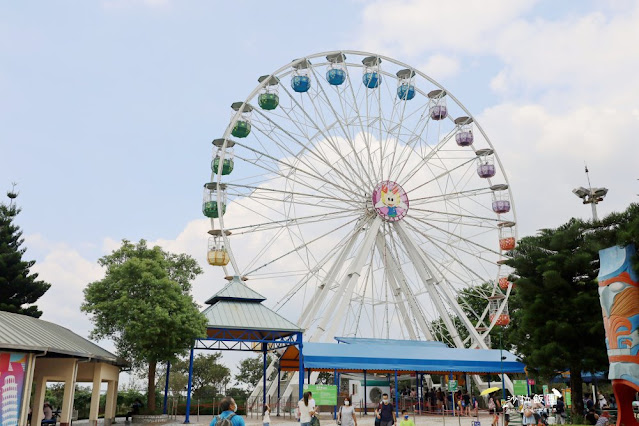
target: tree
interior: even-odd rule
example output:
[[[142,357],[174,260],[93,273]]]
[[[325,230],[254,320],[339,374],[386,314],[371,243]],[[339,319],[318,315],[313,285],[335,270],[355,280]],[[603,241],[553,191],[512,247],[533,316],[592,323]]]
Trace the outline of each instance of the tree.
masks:
[[[191,281],[203,271],[193,258],[184,254],[178,255],[166,252],[159,247],[148,248],[144,239],[135,245],[124,239],[120,248],[110,254],[99,259],[98,263],[106,269],[105,278],[91,283],[84,290],[85,300],[81,309],[90,315],[94,326],[90,336],[98,339],[109,337],[113,339],[119,355],[127,359],[137,368],[146,365],[148,369],[147,396],[147,406],[150,411],[155,411],[155,378],[157,362],[175,360],[177,356],[185,354],[193,343],[194,339],[205,335],[206,319],[199,311],[190,294]]]
[[[518,343],[514,349],[522,355],[527,365],[534,368],[544,377],[551,377],[562,371],[569,369],[573,394],[573,413],[580,416],[583,411],[581,371],[593,372],[605,370],[608,365],[598,290],[597,277],[599,270],[598,250],[617,244],[626,244],[639,241],[639,205],[633,204],[625,212],[612,214],[600,222],[586,222],[574,219],[555,229],[541,229],[537,235],[521,238],[508,263],[519,277],[515,282],[517,288],[510,300],[511,323],[507,330],[507,341]]]
[[[50,288],[50,284],[38,279],[38,274],[30,272],[36,261],[28,261],[22,260],[27,248],[20,248],[24,242],[20,228],[14,223],[15,217],[22,211],[13,203],[17,195],[14,188],[6,194],[10,200],[9,204],[0,203],[0,310],[26,315],[38,318],[43,314],[34,303]]]
[[[487,306],[487,297],[492,294],[493,287],[493,283],[488,282],[472,287],[461,289],[456,299],[462,310],[471,321],[480,317]],[[444,322],[440,317],[430,323],[430,327],[434,335],[435,339],[446,343],[451,347],[456,347]],[[459,334],[462,341],[466,341],[470,334],[467,328],[459,317],[455,315],[451,315],[451,320]],[[499,327],[494,327],[490,333],[493,347],[496,347],[496,343],[499,338]],[[474,343],[474,340],[468,339],[466,346],[467,347]],[[488,322],[488,316],[486,315],[484,322]]]
[[[259,382],[263,375],[263,359],[262,355],[257,355],[256,357],[244,359],[240,363],[238,369],[240,373],[235,376],[235,380],[240,384],[244,384],[251,388],[256,386]],[[269,354],[267,357],[267,367],[271,362],[273,357]]]
[[[193,393],[202,396],[214,396],[219,393],[222,393],[225,386],[229,383],[231,376],[230,369],[224,365],[220,363],[222,356],[221,352],[217,352],[212,354],[199,354],[194,357],[192,381]],[[186,386],[188,379],[189,363],[188,359],[181,359],[172,363],[169,379],[169,385],[172,390],[173,388],[171,384],[173,380],[174,375],[185,378],[185,382],[181,390]],[[158,388],[163,392],[166,378],[164,368],[158,383]]]

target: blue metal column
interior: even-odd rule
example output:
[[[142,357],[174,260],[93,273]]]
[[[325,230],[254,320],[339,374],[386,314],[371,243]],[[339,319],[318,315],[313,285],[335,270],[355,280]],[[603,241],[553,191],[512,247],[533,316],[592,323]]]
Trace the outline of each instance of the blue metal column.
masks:
[[[452,415],[455,416],[455,395],[449,391],[449,393],[451,397]],[[449,373],[449,381],[452,380],[453,380],[453,372]]]
[[[419,372],[416,371],[415,374],[416,381],[415,385],[416,395],[417,411],[421,411],[421,400],[420,398],[421,392],[419,380],[420,377]]]
[[[366,370],[363,370],[364,382],[364,414],[367,415],[367,405],[366,401],[367,397],[367,374]]]
[[[397,370],[394,371],[395,391],[395,408],[396,418],[399,418],[399,414],[398,410],[399,406],[399,398],[398,381],[398,377]]]
[[[267,379],[266,375],[267,367],[267,343],[263,343],[262,345],[263,355],[263,406],[266,405],[266,387]]]
[[[191,404],[192,382],[193,369],[194,351],[194,347],[193,345],[190,352],[189,365],[189,372],[187,392],[187,397],[186,408],[185,419],[184,423],[186,424],[190,423],[190,408]]]
[[[333,383],[335,387],[336,385],[336,394],[339,395],[338,376],[337,369],[334,369],[334,374]],[[333,417],[334,421],[337,417],[337,406],[338,405],[334,405]],[[337,400],[336,403],[337,404]]]
[[[503,401],[507,400],[506,399],[505,378],[504,379],[503,361],[504,357],[503,356],[503,347],[502,343],[503,327],[500,327],[500,365],[502,384],[502,389]]]
[[[303,335],[301,332],[297,334],[297,338],[299,354],[299,361],[298,384],[299,388],[298,393],[298,400],[302,399],[303,391],[304,378],[303,355]]]
[[[167,361],[166,377],[165,384],[164,396],[163,407],[163,414],[167,414],[167,410],[168,394],[169,386],[170,366],[170,361]]]
[[[281,375],[281,366],[279,361],[278,364],[278,376],[277,395],[277,414],[276,414],[279,418],[280,414],[280,395]]]

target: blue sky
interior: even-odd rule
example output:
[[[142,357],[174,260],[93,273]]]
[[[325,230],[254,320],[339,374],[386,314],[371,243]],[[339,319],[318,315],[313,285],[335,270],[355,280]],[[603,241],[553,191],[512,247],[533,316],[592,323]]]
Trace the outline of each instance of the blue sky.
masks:
[[[349,49],[379,52],[415,66],[444,85],[481,120],[508,171],[518,205],[520,230],[525,236],[542,227],[564,223],[570,216],[588,217],[589,212],[570,192],[570,188],[586,184],[582,164],[587,160],[594,184],[610,187],[610,194],[600,210],[602,214],[621,209],[636,198],[636,136],[639,132],[639,117],[636,42],[639,38],[639,8],[635,2],[622,0],[565,2],[547,0],[438,2],[434,1],[349,1],[308,5],[302,2],[133,0],[0,2],[0,189],[9,189],[11,182],[19,183],[21,214],[18,221],[27,236],[27,258],[39,261],[36,268],[54,287],[42,300],[46,319],[59,322],[86,336],[90,326],[79,310],[83,285],[101,276],[95,260],[110,251],[120,239],[145,239],[204,258],[206,236],[195,232],[201,222],[201,184],[208,180],[212,139],[221,136],[230,118],[230,103],[244,99],[255,86],[258,77],[304,55],[327,50]],[[210,271],[196,282],[195,295],[200,302],[219,288],[220,272]]]

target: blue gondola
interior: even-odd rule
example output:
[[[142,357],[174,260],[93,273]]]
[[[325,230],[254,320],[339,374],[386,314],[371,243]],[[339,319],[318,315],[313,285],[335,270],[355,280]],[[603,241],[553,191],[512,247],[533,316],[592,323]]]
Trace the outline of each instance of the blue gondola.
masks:
[[[370,89],[372,89],[376,88],[380,85],[381,81],[381,75],[377,72],[368,72],[363,75],[363,82],[366,87]]]
[[[400,100],[410,100],[414,98],[415,94],[415,89],[413,85],[403,84],[398,87],[397,94]]]
[[[340,85],[344,83],[346,77],[346,73],[344,70],[336,68],[332,68],[327,71],[326,78],[330,85]]]
[[[292,78],[291,82],[291,86],[295,92],[302,93],[307,92],[310,88],[311,81],[309,76],[304,75],[297,75]]]

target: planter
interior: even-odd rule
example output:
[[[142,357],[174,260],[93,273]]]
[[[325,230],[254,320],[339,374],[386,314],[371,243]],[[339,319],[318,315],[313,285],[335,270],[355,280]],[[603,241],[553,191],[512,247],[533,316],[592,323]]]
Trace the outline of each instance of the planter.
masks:
[[[143,424],[148,423],[160,423],[169,421],[169,416],[167,414],[151,415],[140,415],[133,415],[131,418],[131,423]]]

